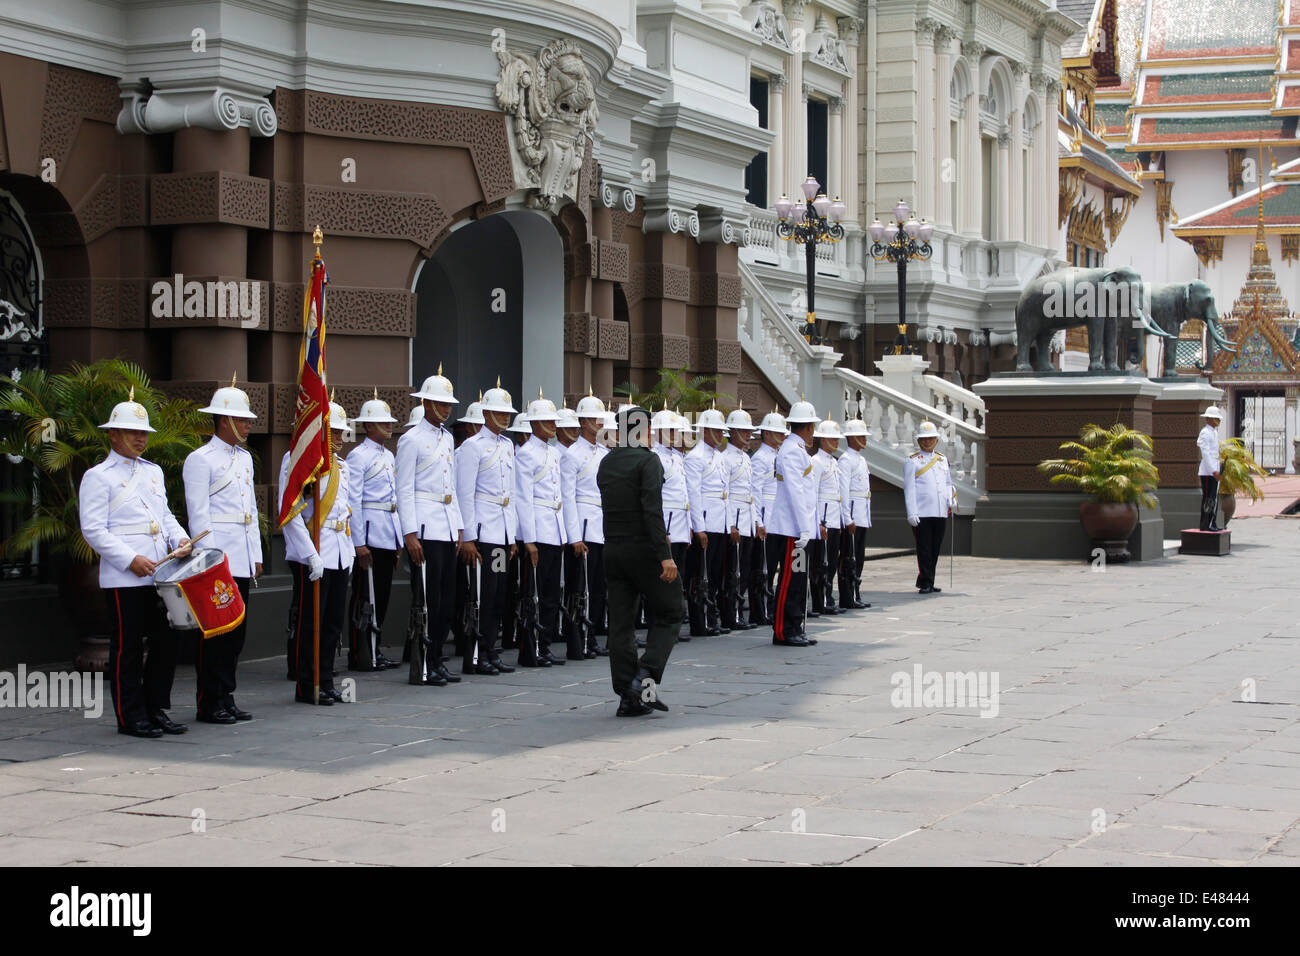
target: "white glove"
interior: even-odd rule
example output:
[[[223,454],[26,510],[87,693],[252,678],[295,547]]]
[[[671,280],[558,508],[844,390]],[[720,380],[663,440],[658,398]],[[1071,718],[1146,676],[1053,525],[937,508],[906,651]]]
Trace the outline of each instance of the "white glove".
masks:
[[[918,516],[909,514],[907,518],[908,523],[913,527],[919,526],[919,520],[920,520]]]
[[[795,540],[795,547],[801,550],[805,548],[809,542],[809,537],[801,537]]]
[[[309,580],[314,581],[318,580],[323,576],[324,566],[323,559],[318,555],[313,555],[309,560],[309,565],[310,569]]]

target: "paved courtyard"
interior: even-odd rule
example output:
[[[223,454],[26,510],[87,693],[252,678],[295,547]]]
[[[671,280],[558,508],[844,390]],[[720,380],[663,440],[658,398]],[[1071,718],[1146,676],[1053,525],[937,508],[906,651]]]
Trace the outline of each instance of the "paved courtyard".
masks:
[[[866,567],[871,610],[810,624],[817,647],[778,649],[762,629],[678,645],[662,693],[672,712],[638,720],[616,719],[605,659],[470,681],[444,688],[409,687],[401,670],[357,677],[357,704],[318,709],[295,704],[279,659],[244,664],[239,701],[259,719],[232,728],[194,724],[186,736],[141,741],[116,734],[110,717],[87,721],[79,712],[0,708],[0,858],[11,864],[421,864],[788,864],[1300,865],[1300,604],[1292,577],[1300,559],[1300,520],[1254,518],[1234,523],[1230,558],[1182,558],[1095,570],[1085,564],[957,558],[953,589],[943,560],[940,596],[917,597],[911,558],[877,560]],[[985,679],[984,700],[930,697],[931,683],[949,671]],[[193,671],[178,673],[173,717],[192,719]]]

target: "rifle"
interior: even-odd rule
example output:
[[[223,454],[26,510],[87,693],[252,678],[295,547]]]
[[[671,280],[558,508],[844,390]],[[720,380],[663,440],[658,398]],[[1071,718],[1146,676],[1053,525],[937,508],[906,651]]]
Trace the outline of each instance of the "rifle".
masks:
[[[367,569],[368,589],[366,599],[358,602],[354,605],[351,623],[354,631],[364,632],[370,645],[370,670],[376,669],[377,655],[377,641],[378,633],[377,616],[374,605],[375,591],[372,559],[372,566]],[[366,536],[362,541],[368,541],[368,521],[366,527]]]
[[[482,556],[480,560],[474,563],[470,592],[470,597],[464,609],[462,627],[466,642],[472,641],[472,663],[476,666],[479,662],[479,642],[481,583],[481,566]],[[477,529],[477,540],[481,539],[481,523]],[[471,571],[467,566],[467,576]]]
[[[701,581],[702,601],[705,618],[706,630],[712,629],[721,630],[720,611],[711,594],[707,570],[707,546],[702,550],[701,559]]]
[[[408,679],[410,684],[422,685],[425,679],[427,655],[428,612],[427,601],[427,557],[419,566],[421,586],[421,605],[412,605],[407,640],[410,649]],[[423,526],[421,532],[421,539],[425,538]]]
[[[575,589],[566,602],[566,619],[569,625],[568,653],[570,657],[584,657],[588,645],[590,625],[589,614],[589,603],[586,555],[583,559],[584,584],[581,593]],[[585,539],[587,519],[583,519],[582,538]]]
[[[540,621],[539,600],[537,592],[536,573],[537,569],[530,564],[531,573],[527,574],[532,583],[531,606],[531,611],[525,624],[525,631],[522,636],[528,643],[532,650],[534,662],[540,660]],[[528,560],[526,554],[524,560]]]

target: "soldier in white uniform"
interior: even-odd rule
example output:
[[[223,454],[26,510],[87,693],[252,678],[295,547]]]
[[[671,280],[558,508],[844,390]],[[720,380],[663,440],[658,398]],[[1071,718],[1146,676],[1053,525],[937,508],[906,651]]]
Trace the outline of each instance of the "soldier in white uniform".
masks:
[[[727,476],[727,520],[730,542],[724,553],[724,586],[721,622],[723,627],[733,630],[748,630],[758,626],[750,621],[750,610],[747,606],[754,557],[755,533],[752,462],[747,452],[753,435],[753,424],[749,413],[739,406],[727,417],[728,441],[722,454]]]
[[[372,671],[400,666],[382,654],[380,635],[375,633],[373,649],[369,632],[373,625],[365,607],[373,607],[375,623],[382,632],[390,597],[391,584],[403,538],[397,511],[394,455],[386,446],[396,422],[387,403],[379,399],[376,388],[373,399],[364,403],[354,424],[362,424],[367,437],[347,455],[350,478],[351,507],[354,520],[356,559],[353,577],[349,624],[348,666],[350,670]]]
[[[684,454],[679,449],[681,433],[689,424],[666,406],[652,416],[650,429],[651,449],[659,459],[664,474],[661,494],[662,510],[671,558],[677,566],[684,567],[685,556],[691,540],[689,498],[685,480]],[[645,601],[647,626],[653,627],[655,617],[649,601]],[[682,620],[686,617],[685,594],[682,590]],[[678,634],[677,640],[690,641],[690,637]],[[676,580],[680,591],[683,579],[679,574]]]
[[[561,476],[561,450],[550,442],[554,435],[558,414],[554,404],[539,391],[538,398],[529,404],[528,420],[532,435],[515,455],[515,480],[519,541],[523,547],[520,556],[523,617],[535,626],[536,644],[529,640],[520,640],[518,661],[521,666],[542,667],[565,664],[565,659],[552,654],[551,644],[560,640],[561,566],[564,560],[564,545],[568,543]]]
[[[514,530],[518,546],[510,560],[508,572],[501,631],[501,649],[517,649],[528,621],[528,614],[531,610],[531,599],[526,606],[523,599],[523,557],[522,539],[518,538],[519,530],[517,524]],[[515,447],[515,454],[533,436],[526,412],[520,412],[505,433]],[[518,518],[518,498],[512,492],[516,505],[516,518]]]
[[[481,406],[482,400],[482,392],[480,391],[479,400],[469,404],[466,410],[466,414],[456,421],[461,427],[461,434],[457,446],[480,431],[484,424],[484,419]],[[438,372],[441,376],[441,364]]]
[[[422,404],[417,404],[412,409],[409,416],[408,421],[403,428],[404,432],[416,426],[424,417],[424,410]]]
[[[456,487],[464,528],[461,555],[482,584],[478,587],[479,625],[477,633],[465,636],[463,673],[491,676],[515,671],[501,659],[496,643],[503,617],[509,561],[516,551],[517,516],[515,504],[514,445],[505,432],[517,410],[512,406],[510,394],[499,385],[486,392],[480,405],[486,422],[480,431],[460,445],[456,453]]]
[[[576,413],[581,432],[579,438],[564,451],[561,463],[566,529],[571,552],[566,558],[565,574],[566,587],[570,595],[586,588],[588,615],[591,625],[583,650],[586,660],[609,654],[595,637],[605,629],[606,593],[603,560],[604,539],[600,492],[596,482],[597,469],[609,449],[599,441],[607,421],[603,402],[590,393],[578,402]],[[586,566],[584,580],[584,555]]]
[[[947,518],[951,512],[955,496],[946,459],[934,450],[940,438],[936,425],[926,419],[918,429],[917,440],[920,450],[905,461],[903,489],[908,523],[912,526],[917,548],[918,575],[916,586],[921,594],[941,592],[941,588],[935,586],[935,570],[942,547]]]
[[[813,541],[810,556],[810,569],[812,576],[812,609],[809,616],[842,614],[836,603],[833,591],[839,560],[839,552],[844,513],[847,509],[844,500],[840,467],[834,453],[838,448],[841,436],[839,425],[828,417],[816,426],[813,438],[818,449],[814,457],[814,475],[817,481],[817,514],[820,536]]]
[[[558,410],[556,426],[556,441],[562,450],[569,448],[578,438],[580,431],[580,424],[574,411],[566,406]]]
[[[766,524],[768,537],[777,539],[780,556],[773,613],[773,644],[785,646],[808,646],[817,642],[806,634],[808,574],[809,565],[808,544],[818,532],[817,511],[817,489],[812,458],[809,453],[818,416],[812,404],[802,400],[793,405],[785,421],[790,430],[777,453],[774,469],[776,496]]]
[[[237,388],[233,376],[231,386],[217,389],[208,407],[199,410],[213,416],[214,434],[210,441],[187,456],[182,470],[191,538],[207,530],[204,546],[222,549],[247,611],[250,581],[261,576],[263,554],[251,454],[244,447],[254,419],[246,393]],[[233,631],[199,640],[196,661],[196,720],[223,725],[253,718],[234,703],[237,661],[245,641],[247,617]]]
[[[772,576],[780,560],[776,539],[768,536],[766,526],[776,495],[776,481],[774,475],[776,454],[787,432],[784,417],[775,410],[763,417],[758,430],[761,444],[751,457],[752,477],[752,491],[755,528],[754,556],[750,581],[750,622],[757,625],[772,625],[772,611],[774,596]]]
[[[731,632],[721,619],[721,606],[724,581],[724,554],[728,539],[730,512],[728,505],[728,473],[723,455],[726,422],[720,411],[710,407],[698,417],[700,440],[684,458],[694,541],[687,554],[686,586],[691,636],[710,636]]]
[[[840,608],[857,609],[871,607],[870,603],[861,601],[860,593],[861,575],[864,562],[866,530],[871,524],[871,512],[870,471],[862,452],[866,445],[868,432],[866,424],[860,418],[845,422],[842,431],[848,446],[839,459],[843,488],[843,494],[848,510],[841,546],[841,558],[839,574]]]
[[[347,611],[347,588],[355,557],[351,531],[351,516],[348,462],[332,454],[333,469],[319,478],[319,496],[322,513],[319,550],[313,545],[310,529],[314,508],[310,487],[304,491],[300,509],[283,527],[286,558],[301,598],[294,631],[297,684],[295,700],[302,703],[326,705],[343,702],[344,698],[334,686],[333,663]],[[336,452],[348,427],[346,411],[339,404],[330,401],[331,449]],[[320,611],[319,701],[314,700],[313,615]],[[277,500],[283,500],[290,469],[290,453],[286,452],[281,463]],[[310,582],[321,581],[319,609],[314,604]]]
[[[106,595],[111,627],[107,672],[119,733],[139,737],[160,737],[163,733],[180,734],[189,728],[168,718],[177,651],[177,633],[170,628],[152,579],[156,565],[174,548],[182,549],[181,557],[189,553],[187,536],[168,506],[162,469],[141,457],[152,430],[145,407],[135,402],[133,387],[126,401],[115,405],[106,424],[111,449],[105,460],[85,471],[79,487],[80,528],[87,543],[100,557],[99,582]]]
[[[425,379],[419,391],[410,395],[420,401],[421,419],[399,439],[395,461],[395,480],[399,522],[410,565],[411,607],[428,609],[421,648],[408,648],[408,653],[423,653],[423,665],[411,679],[418,681],[422,671],[425,686],[442,686],[462,680],[450,672],[442,660],[443,645],[456,610],[458,571],[456,556],[461,545],[463,522],[457,494],[453,435],[446,425],[456,400],[451,382],[441,374],[441,364],[436,374]]]
[[[1218,487],[1221,474],[1220,441],[1217,429],[1223,415],[1217,406],[1212,405],[1200,416],[1207,420],[1197,438],[1200,461],[1198,472],[1202,493],[1199,531],[1219,531],[1217,516],[1219,501]]]

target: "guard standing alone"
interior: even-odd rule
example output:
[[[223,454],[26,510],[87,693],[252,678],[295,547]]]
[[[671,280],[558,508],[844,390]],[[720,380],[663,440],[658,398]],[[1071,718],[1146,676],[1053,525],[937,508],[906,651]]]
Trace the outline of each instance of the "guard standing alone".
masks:
[[[954,492],[946,459],[935,451],[940,435],[935,425],[927,419],[918,429],[917,442],[921,449],[906,460],[904,471],[904,496],[908,523],[912,526],[917,548],[918,575],[916,586],[921,594],[937,593],[943,590],[935,585],[935,571],[945,532],[947,517],[951,512],[954,499]]]
[[[1201,457],[1198,472],[1202,492],[1199,531],[1219,531],[1217,516],[1219,501],[1218,487],[1221,475],[1220,442],[1217,429],[1222,416],[1219,407],[1212,405],[1200,416],[1207,420],[1197,438],[1198,449]]]

